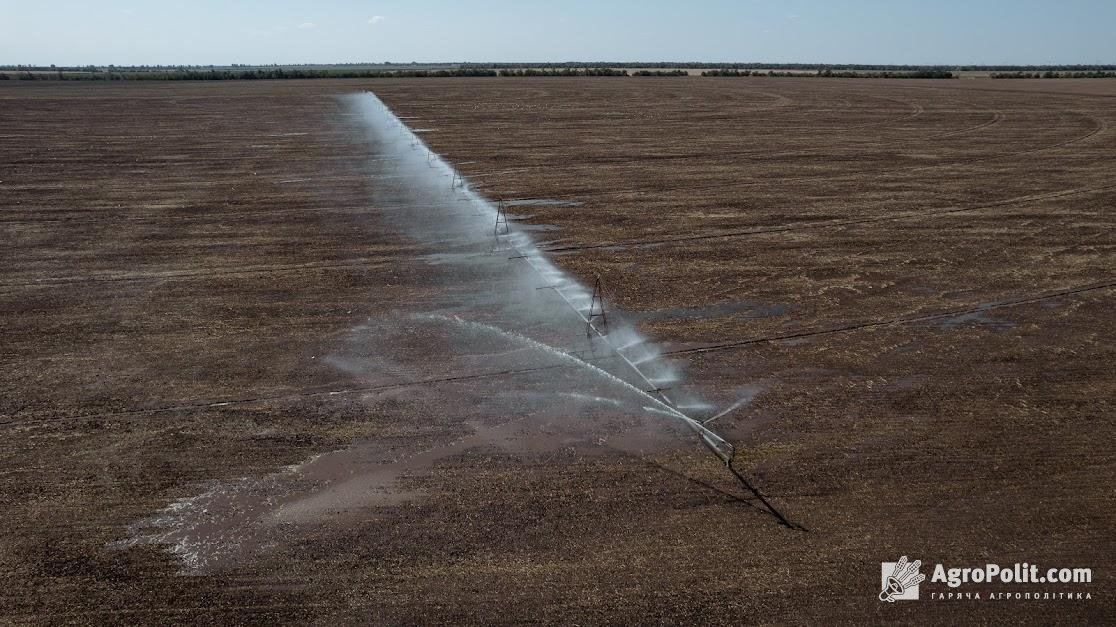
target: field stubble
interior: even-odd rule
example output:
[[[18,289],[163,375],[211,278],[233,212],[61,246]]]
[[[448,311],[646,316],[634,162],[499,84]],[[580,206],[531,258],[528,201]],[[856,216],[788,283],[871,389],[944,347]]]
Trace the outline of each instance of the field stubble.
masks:
[[[266,83],[0,86],[0,319],[3,323],[0,496],[4,505],[1,613],[15,619],[103,616],[127,620],[406,619],[744,621],[984,619],[1111,620],[1111,576],[1100,556],[1113,553],[1114,253],[1112,91],[1100,81],[845,81],[694,78],[340,81]],[[586,280],[600,274],[610,298],[685,365],[690,380],[723,407],[748,390],[752,401],[720,422],[763,489],[806,533],[787,531],[756,510],[702,451],[684,445],[643,455],[513,454],[492,446],[467,450],[403,481],[422,498],[304,527],[278,550],[219,573],[182,578],[176,559],[155,547],[107,550],[132,524],[214,482],[259,477],[360,440],[385,460],[456,441],[478,428],[410,388],[362,389],[360,374],[329,361],[363,324],[454,288],[434,265],[407,260],[427,251],[384,225],[385,212],[363,165],[370,149],[351,133],[335,94],[371,88],[444,156],[491,198],[561,200],[520,206],[523,222],[560,227],[541,232],[560,265]],[[1095,568],[1091,602],[880,604],[877,563],[902,556],[957,565],[1017,562]],[[432,385],[441,396],[478,393],[468,381]]]

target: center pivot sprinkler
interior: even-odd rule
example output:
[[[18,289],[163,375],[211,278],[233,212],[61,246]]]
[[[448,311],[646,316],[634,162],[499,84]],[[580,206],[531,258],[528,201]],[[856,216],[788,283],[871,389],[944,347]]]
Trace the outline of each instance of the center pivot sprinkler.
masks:
[[[645,340],[620,339],[623,329],[609,329],[602,278],[596,273],[591,295],[575,280],[568,278],[521,232],[513,233],[507,213],[507,204],[501,197],[494,203],[481,197],[478,186],[468,182],[454,167],[448,167],[452,195],[456,200],[459,190],[464,198],[489,215],[495,214],[493,228],[494,250],[501,249],[501,241],[506,240],[507,250],[513,253],[508,259],[524,260],[543,281],[543,286],[536,289],[552,289],[585,324],[586,334],[591,341],[603,343],[636,378],[632,381],[624,380],[593,365],[590,361],[570,353],[555,351],[603,374],[630,388],[648,402],[643,410],[669,417],[685,424],[706,448],[722,462],[735,479],[783,525],[793,529],[800,529],[786,519],[734,466],[736,448],[706,425],[736,408],[730,408],[703,423],[687,415],[675,400],[670,397],[670,384],[675,380],[672,375],[665,375],[654,367],[659,355],[658,350],[644,351],[643,355],[636,352]],[[421,146],[427,150],[426,165],[433,165],[437,157],[400,118],[395,117],[385,106],[383,111],[404,136],[403,144],[409,143],[413,149]]]

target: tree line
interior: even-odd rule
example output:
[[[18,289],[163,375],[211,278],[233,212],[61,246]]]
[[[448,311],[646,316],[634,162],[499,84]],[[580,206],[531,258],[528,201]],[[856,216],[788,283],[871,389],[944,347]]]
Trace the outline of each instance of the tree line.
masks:
[[[834,71],[870,71],[913,72],[930,70],[945,71],[991,72],[996,71],[1012,72],[1017,71],[1043,72],[1048,70],[1059,71],[1116,71],[1116,64],[1072,65],[907,65],[885,64],[838,64],[816,63],[763,63],[759,62],[743,63],[675,62],[620,62],[592,61],[588,62],[522,63],[461,63],[460,67],[497,69],[576,67],[604,67],[628,69],[662,69],[751,70],[758,67],[765,70]]]
[[[522,69],[503,69],[499,70],[499,76],[536,77],[559,76],[629,76],[628,71],[609,68],[565,68],[557,69],[535,68],[526,68]]]
[[[1087,78],[1091,79],[1096,78],[1116,78],[1116,72],[1108,71],[1097,71],[1057,72],[1050,70],[1044,72],[1021,72],[1023,71],[994,73],[989,76],[994,79],[1040,79],[1074,78],[1078,79]]]
[[[61,70],[46,72],[23,71],[7,73],[0,70],[0,79],[31,80],[97,81],[152,80],[171,81],[177,80],[194,81],[313,79],[336,78],[429,78],[452,77],[498,77],[498,71],[470,68],[431,70],[315,70],[277,67],[273,69],[232,70],[219,69],[201,70],[197,69],[153,71],[120,71],[68,72]]]
[[[820,70],[813,73],[766,70],[749,70],[719,69],[715,70],[703,71],[700,76],[707,77],[746,77],[750,76],[765,77],[806,77],[829,78],[889,78],[912,79],[951,79],[956,77],[953,72],[945,70],[933,70],[927,69],[904,72],[882,71],[835,71],[830,69]]]
[[[683,68],[663,69],[643,68],[631,71],[614,67],[539,67],[499,68],[474,65],[437,69],[358,69],[338,65],[325,70],[322,66],[214,67],[152,66],[119,68],[115,67],[60,67],[0,66],[0,80],[124,81],[135,80],[191,81],[356,78],[370,79],[391,78],[495,77],[616,77],[639,76],[683,77],[689,74]],[[939,79],[959,78],[959,73],[948,69],[923,68],[904,70],[842,70],[831,67],[811,70],[745,69],[718,67],[700,72],[702,77],[785,77]],[[1116,65],[1112,70],[1028,71],[992,72],[989,76],[994,79],[1075,78],[1116,78]]]

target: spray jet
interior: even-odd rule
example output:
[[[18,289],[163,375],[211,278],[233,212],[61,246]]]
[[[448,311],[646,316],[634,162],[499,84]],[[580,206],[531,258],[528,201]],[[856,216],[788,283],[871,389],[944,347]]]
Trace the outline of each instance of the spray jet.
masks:
[[[389,126],[400,130],[402,142],[417,150],[422,147],[426,152],[426,166],[441,170],[450,180],[450,187],[456,199],[458,192],[478,207],[487,209],[494,219],[493,237],[506,239],[509,245],[507,249],[515,253],[509,259],[525,261],[542,280],[545,289],[553,289],[585,325],[586,334],[590,339],[603,342],[612,354],[616,354],[645,387],[643,391],[624,382],[653,403],[644,410],[670,417],[685,424],[705,447],[722,462],[730,473],[785,527],[800,529],[785,518],[733,465],[736,453],[736,448],[706,425],[738,408],[738,403],[703,423],[684,413],[669,395],[662,374],[648,373],[648,367],[657,363],[657,352],[649,356],[645,354],[634,359],[628,353],[645,343],[642,338],[620,344],[614,343],[607,329],[608,319],[605,312],[604,291],[598,276],[591,293],[548,260],[526,234],[512,229],[506,213],[506,203],[501,199],[496,205],[478,195],[461,174],[430,149],[414,131],[371,92],[365,94],[385,117]],[[601,370],[584,360],[566,353],[561,354],[590,368]],[[599,371],[612,378],[620,380],[610,373]]]
[[[656,395],[661,401],[663,409],[648,407],[643,409],[669,416],[681,421],[695,433],[702,444],[721,461],[738,482],[762,503],[767,510],[778,519],[781,524],[791,529],[799,529],[768,501],[757,488],[750,483],[733,465],[737,449],[705,425],[737,409],[740,402],[719,413],[703,423],[683,413],[662,387],[654,384],[639,366],[635,363],[620,349],[615,346],[609,338],[594,322],[595,306],[591,304],[588,316],[572,305],[570,306],[583,318],[589,330],[609,346],[612,352],[619,356],[629,368],[639,376],[650,388],[647,393]],[[598,275],[595,282],[594,299],[600,292],[600,317],[605,320],[604,315],[603,289]]]

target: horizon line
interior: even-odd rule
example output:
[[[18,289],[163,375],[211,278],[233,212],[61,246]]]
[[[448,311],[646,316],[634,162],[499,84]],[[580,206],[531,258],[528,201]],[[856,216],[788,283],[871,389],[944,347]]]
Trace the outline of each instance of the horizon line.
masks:
[[[1086,63],[1078,62],[992,63],[980,62],[948,63],[904,63],[888,62],[880,63],[801,61],[766,61],[642,60],[630,61],[610,60],[514,61],[442,61],[342,61],[320,62],[267,62],[257,63],[239,62],[217,63],[96,63],[58,64],[0,63],[0,68],[78,68],[101,67],[132,68],[159,67],[180,68],[268,67],[275,66],[377,66],[434,65],[552,66],[575,65],[599,67],[655,65],[678,66],[721,66],[728,65],[762,67],[773,66],[851,66],[869,68],[896,67],[931,68],[992,67],[1000,68],[1077,67],[1116,66],[1116,60]]]

